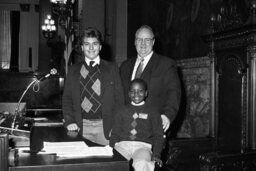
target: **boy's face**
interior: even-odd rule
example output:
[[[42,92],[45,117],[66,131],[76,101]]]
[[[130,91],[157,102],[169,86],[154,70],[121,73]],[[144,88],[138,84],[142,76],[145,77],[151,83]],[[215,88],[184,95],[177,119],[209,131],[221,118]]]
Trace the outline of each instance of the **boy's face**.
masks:
[[[84,54],[86,58],[91,59],[89,60],[94,60],[99,54],[100,51],[102,47],[100,43],[97,39],[98,38],[90,37],[85,37],[83,41],[82,47],[81,47]]]
[[[145,90],[144,86],[139,83],[133,83],[131,86],[129,93],[129,96],[132,102],[136,103],[134,104],[139,104],[140,102],[144,101],[147,95],[147,91]]]

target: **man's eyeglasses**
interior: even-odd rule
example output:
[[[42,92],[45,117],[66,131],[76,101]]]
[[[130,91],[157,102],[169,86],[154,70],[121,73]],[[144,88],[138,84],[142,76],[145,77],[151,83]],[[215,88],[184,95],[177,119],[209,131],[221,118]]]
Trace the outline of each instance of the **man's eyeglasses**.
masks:
[[[143,38],[145,39],[141,38],[136,38],[136,42],[140,44],[144,42],[146,44],[150,44],[153,39],[154,41],[154,38]]]

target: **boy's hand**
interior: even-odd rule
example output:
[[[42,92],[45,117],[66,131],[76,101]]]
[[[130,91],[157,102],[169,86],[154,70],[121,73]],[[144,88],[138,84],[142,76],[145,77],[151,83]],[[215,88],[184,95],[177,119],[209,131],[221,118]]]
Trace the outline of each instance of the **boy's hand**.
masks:
[[[152,161],[155,161],[158,166],[161,167],[162,167],[162,163],[163,164],[161,159],[157,158],[159,157],[154,157],[153,156]]]
[[[70,131],[78,131],[78,133],[80,129],[79,128],[76,123],[71,123],[73,124],[69,124],[67,127],[67,130]]]

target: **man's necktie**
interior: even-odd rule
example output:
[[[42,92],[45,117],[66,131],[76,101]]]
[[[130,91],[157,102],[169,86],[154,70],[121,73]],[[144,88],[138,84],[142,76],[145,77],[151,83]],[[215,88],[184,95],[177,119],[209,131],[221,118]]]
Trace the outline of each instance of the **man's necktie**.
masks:
[[[140,62],[138,67],[137,68],[135,75],[135,78],[140,78],[143,71],[144,62],[143,64],[144,58],[140,58]]]

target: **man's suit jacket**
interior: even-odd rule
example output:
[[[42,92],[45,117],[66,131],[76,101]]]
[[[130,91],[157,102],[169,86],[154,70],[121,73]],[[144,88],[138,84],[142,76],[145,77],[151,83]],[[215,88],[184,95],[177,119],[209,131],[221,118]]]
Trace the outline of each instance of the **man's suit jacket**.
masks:
[[[160,108],[162,114],[165,114],[170,120],[172,122],[176,116],[179,108],[180,98],[181,94],[180,81],[177,72],[175,61],[167,57],[162,56],[155,53],[154,52],[151,58],[145,68],[141,76],[141,78],[145,80],[148,86],[148,96],[146,100],[147,103],[157,106]],[[124,90],[125,98],[125,103],[129,103],[130,101],[128,96],[129,86],[131,79],[133,70],[137,57],[133,57],[123,62],[120,68],[120,72]]]
[[[101,59],[99,67],[100,71],[101,90],[102,113],[104,133],[106,138],[109,139],[109,134],[112,128],[115,114],[116,112],[117,106],[122,105],[124,102],[123,90],[118,68],[117,65]],[[82,118],[81,111],[80,88],[80,70],[83,63],[77,63],[79,64],[72,65],[69,69],[65,82],[64,91],[62,100],[62,104],[63,114],[66,126],[72,123],[76,123],[82,132]]]

